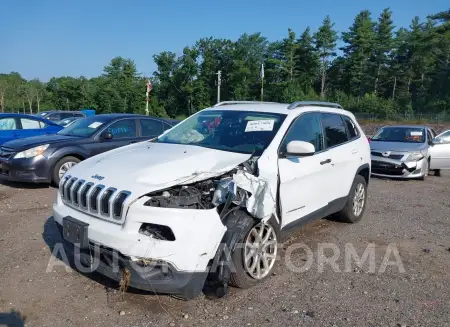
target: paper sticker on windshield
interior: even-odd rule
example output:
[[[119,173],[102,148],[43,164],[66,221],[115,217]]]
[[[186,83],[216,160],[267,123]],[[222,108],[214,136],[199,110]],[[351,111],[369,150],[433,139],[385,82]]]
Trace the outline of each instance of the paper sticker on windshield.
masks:
[[[92,123],[87,127],[91,128],[95,128],[94,129],[102,125],[104,123],[100,122],[94,122]]]
[[[246,126],[245,132],[267,131],[272,131],[274,127],[274,124],[275,120],[254,120],[252,121],[248,121],[247,125]]]
[[[410,132],[411,136],[422,136],[423,134],[423,132],[421,131],[412,131]]]

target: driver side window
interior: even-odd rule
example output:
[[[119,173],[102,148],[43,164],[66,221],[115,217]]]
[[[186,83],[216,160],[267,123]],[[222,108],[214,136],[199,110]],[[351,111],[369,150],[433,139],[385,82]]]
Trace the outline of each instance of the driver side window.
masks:
[[[321,123],[321,118],[320,113],[306,113],[296,118],[286,134],[280,149],[281,153],[286,153],[286,148],[288,143],[292,141],[303,141],[311,143],[315,148],[316,153],[323,150],[323,133]]]

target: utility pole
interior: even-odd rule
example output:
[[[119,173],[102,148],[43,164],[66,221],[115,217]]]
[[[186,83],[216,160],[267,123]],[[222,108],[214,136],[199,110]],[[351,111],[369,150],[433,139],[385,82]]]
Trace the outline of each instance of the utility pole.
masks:
[[[221,102],[220,101],[220,96],[221,80],[221,72],[220,70],[216,73],[218,77],[217,78],[217,103]]]
[[[260,79],[261,77],[261,102],[263,101],[264,95],[264,64],[261,64]]]

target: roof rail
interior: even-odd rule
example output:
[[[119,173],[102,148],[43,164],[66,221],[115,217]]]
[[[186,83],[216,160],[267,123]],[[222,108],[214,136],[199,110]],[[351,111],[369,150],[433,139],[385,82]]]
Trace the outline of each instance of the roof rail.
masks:
[[[287,107],[287,109],[293,109],[304,106],[313,106],[326,107],[330,107],[338,109],[343,109],[343,108],[340,104],[336,103],[327,102],[319,101],[298,101],[294,102]]]
[[[223,101],[211,106],[213,107],[217,107],[225,105],[231,105],[248,104],[274,104],[277,102],[272,102],[254,101]]]

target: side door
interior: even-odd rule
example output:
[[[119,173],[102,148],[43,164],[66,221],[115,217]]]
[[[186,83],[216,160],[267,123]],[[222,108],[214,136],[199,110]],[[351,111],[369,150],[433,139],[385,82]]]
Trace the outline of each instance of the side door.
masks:
[[[334,171],[333,175],[329,181],[329,191],[332,201],[345,201],[350,191],[356,172],[362,161],[361,155],[359,152],[359,144],[357,140],[361,135],[350,136],[349,129],[351,128],[352,122],[349,117],[333,113],[322,113],[322,124],[324,129],[325,141],[325,146],[331,161]]]
[[[124,119],[121,119],[111,123],[104,129],[100,133],[98,136],[98,141],[93,145],[92,150],[92,155],[94,155],[107,151],[136,142],[137,138],[137,124],[135,118],[128,118]],[[111,140],[103,137],[105,132],[109,132],[112,136]]]
[[[280,145],[278,162],[280,185],[280,198],[282,218],[282,229],[287,225],[294,224],[300,220],[307,220],[318,213],[322,208],[326,208],[327,204],[331,200],[331,196],[328,191],[328,186],[334,181],[330,180],[333,175],[334,168],[329,162],[330,157],[328,152],[324,150],[324,140],[320,113],[311,112],[302,114],[293,121]],[[292,141],[303,141],[308,142],[314,145],[316,151],[312,156],[299,157],[285,156],[287,144]]]
[[[430,169],[450,169],[450,130],[439,135],[433,140],[433,144],[431,145],[429,150],[431,159],[430,162]]]
[[[39,120],[28,118],[20,118],[20,124],[21,128],[18,133],[19,134],[19,138],[25,138],[33,136],[43,135],[46,134],[46,124],[45,124]]]
[[[164,129],[163,124],[161,121],[149,118],[140,118],[139,121],[139,132],[140,132],[138,141],[143,141],[151,139],[158,136],[163,133]]]
[[[11,140],[13,140],[19,137],[18,131],[19,132],[18,128],[19,128],[17,119],[13,117],[7,117],[5,118],[1,118],[0,121],[0,144],[2,144]]]

